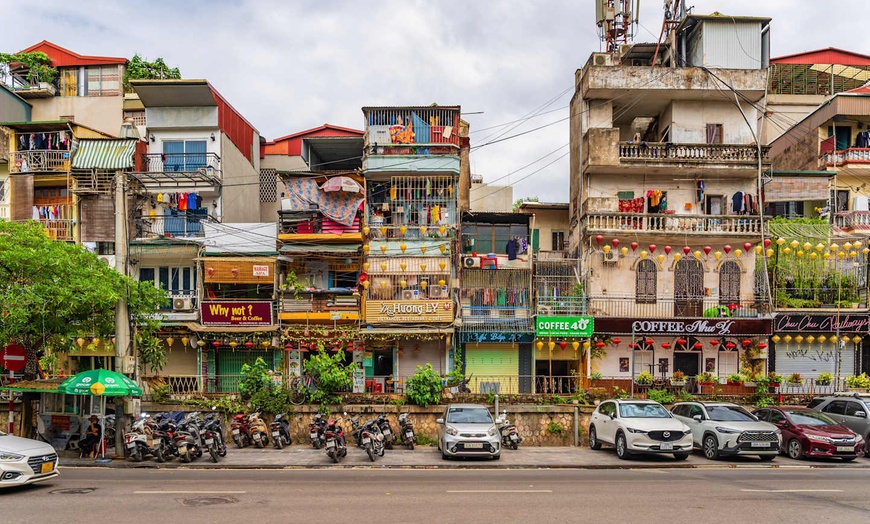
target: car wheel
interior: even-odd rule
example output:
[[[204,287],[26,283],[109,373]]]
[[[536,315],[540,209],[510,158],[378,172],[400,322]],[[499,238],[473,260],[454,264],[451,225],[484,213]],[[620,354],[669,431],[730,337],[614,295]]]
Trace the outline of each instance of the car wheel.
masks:
[[[759,457],[762,462],[768,462],[774,460],[776,457],[776,455],[760,455]]]
[[[442,449],[441,453],[442,459],[445,460],[449,460],[450,458]]]
[[[709,434],[704,437],[703,442],[703,451],[706,458],[711,460],[715,460],[719,458],[718,441],[714,435]]]
[[[628,458],[630,453],[627,448],[627,443],[624,434],[619,433],[616,438],[615,446],[617,455],[620,459],[624,460]]]
[[[801,443],[796,439],[792,439],[788,441],[787,448],[787,453],[789,457],[795,460],[803,458],[803,451]]]
[[[843,457],[842,460],[844,462],[850,462],[856,459],[858,457]]]
[[[687,453],[676,453],[675,452],[674,457],[677,461],[682,461],[686,460],[689,456],[689,454]]]
[[[601,443],[597,439],[597,435],[596,430],[594,426],[590,426],[589,433],[589,445],[592,450],[601,450]]]

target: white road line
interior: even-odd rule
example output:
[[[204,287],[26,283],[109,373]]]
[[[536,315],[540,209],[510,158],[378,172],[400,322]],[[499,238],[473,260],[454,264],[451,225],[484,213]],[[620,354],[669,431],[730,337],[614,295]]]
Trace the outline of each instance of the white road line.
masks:
[[[446,493],[509,493],[552,493],[552,490],[447,490]]]
[[[134,491],[133,494],[243,494],[248,493],[245,491]]]
[[[843,490],[835,489],[787,489],[775,490],[753,489],[742,489],[739,491],[746,492],[771,493],[809,493],[818,492],[822,493],[835,492],[843,492]]]

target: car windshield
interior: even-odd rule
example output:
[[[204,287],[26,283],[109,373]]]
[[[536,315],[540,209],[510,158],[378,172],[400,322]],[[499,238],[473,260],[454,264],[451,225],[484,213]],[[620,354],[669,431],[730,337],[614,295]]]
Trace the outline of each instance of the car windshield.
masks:
[[[834,425],[838,424],[833,419],[821,413],[810,411],[786,411],[785,413],[790,417],[795,424],[800,425],[817,426]]]
[[[708,406],[707,410],[710,420],[717,421],[757,421],[749,412],[738,406]]]
[[[659,405],[650,403],[622,403],[619,405],[620,411],[620,417],[625,418],[669,418],[670,416],[669,412]]]
[[[864,402],[868,410],[869,412],[870,410],[870,400],[865,400]]]
[[[449,409],[446,422],[450,423],[467,424],[493,424],[491,416],[488,410],[483,407],[458,407]]]

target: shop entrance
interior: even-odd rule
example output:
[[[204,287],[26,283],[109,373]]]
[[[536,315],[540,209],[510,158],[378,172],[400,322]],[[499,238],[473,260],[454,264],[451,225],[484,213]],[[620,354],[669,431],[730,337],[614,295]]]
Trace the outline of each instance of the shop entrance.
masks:
[[[565,394],[572,394],[576,392],[576,385],[575,378],[572,372],[577,369],[577,361],[565,360],[537,360],[535,364],[535,374],[536,380],[535,389],[535,393]],[[551,372],[551,363],[552,365],[552,375]]]
[[[674,352],[674,371],[681,371],[688,377],[694,377],[700,373],[700,353],[688,352]]]

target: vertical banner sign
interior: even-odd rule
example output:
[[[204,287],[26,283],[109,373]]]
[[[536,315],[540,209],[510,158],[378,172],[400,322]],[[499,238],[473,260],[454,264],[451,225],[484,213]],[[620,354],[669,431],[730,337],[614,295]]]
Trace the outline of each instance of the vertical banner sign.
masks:
[[[353,372],[353,393],[365,393],[365,371],[360,367],[356,367]]]

